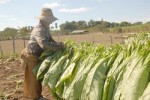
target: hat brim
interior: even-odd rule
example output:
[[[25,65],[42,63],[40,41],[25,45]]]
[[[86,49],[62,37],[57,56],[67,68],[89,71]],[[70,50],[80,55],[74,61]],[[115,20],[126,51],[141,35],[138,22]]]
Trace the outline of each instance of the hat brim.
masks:
[[[43,21],[50,22],[51,23],[57,21],[55,20],[60,20],[58,18],[54,17],[41,16],[35,17],[38,19],[45,20]]]

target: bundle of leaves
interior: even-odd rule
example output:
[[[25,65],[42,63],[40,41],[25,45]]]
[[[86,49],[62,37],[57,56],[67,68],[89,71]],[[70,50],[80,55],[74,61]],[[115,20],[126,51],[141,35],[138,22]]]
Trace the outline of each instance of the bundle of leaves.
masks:
[[[137,34],[137,36],[126,39],[125,44],[115,44],[107,46],[103,45],[99,45],[90,43],[82,43],[78,44],[73,42],[74,41],[69,41],[65,42],[66,46],[66,49],[58,52],[46,51],[40,56],[41,63],[35,67],[33,71],[36,75],[38,80],[43,80],[43,83],[49,87],[52,92],[56,96],[60,99],[71,100],[139,100],[137,99],[144,100],[150,100],[150,60],[150,41],[148,33],[144,33],[140,34]]]

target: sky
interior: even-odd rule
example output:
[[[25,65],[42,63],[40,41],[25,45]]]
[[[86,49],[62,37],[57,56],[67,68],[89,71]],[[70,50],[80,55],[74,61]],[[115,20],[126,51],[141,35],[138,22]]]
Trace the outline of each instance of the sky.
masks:
[[[102,19],[106,21],[113,22],[119,22],[126,21],[134,23],[132,22],[137,22],[139,21],[146,22],[150,21],[150,0],[0,0],[0,30],[2,30],[6,28],[6,27],[10,27],[17,28],[25,26],[33,26],[37,24],[38,24],[38,19],[36,19],[40,14],[41,8],[47,7],[52,9],[54,16],[58,18],[59,20],[53,23],[52,26],[54,26],[57,22],[59,26],[67,21],[77,21],[81,20],[88,21],[92,19],[96,21],[98,21]]]

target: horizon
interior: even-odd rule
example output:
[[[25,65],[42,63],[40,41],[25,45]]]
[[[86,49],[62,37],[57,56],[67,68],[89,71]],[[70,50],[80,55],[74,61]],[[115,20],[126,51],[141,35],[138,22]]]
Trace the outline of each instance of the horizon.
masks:
[[[149,7],[150,1],[148,0],[125,0],[127,1],[121,0],[92,0],[94,1],[88,0],[75,0],[77,1],[71,0],[50,0],[52,1],[46,0],[41,1],[31,0],[22,1],[16,0],[0,0],[0,30],[2,30],[8,27],[12,28],[16,28],[26,26],[35,26],[38,22],[38,21],[35,17],[40,15],[40,9],[44,7],[51,8],[53,12],[54,16],[56,16],[59,20],[53,23],[52,26],[54,26],[56,22],[57,24],[58,22],[58,26],[67,21],[69,22],[76,21],[80,21],[82,20],[87,22],[91,20],[98,21],[102,19],[105,21],[110,22],[114,22],[119,23],[125,21],[132,23],[139,22],[144,22],[142,23],[149,22],[150,20],[150,5]]]
[[[22,26],[22,27],[17,26],[17,27],[10,27],[8,26],[8,27],[6,27],[2,30],[0,29],[0,31],[4,31],[6,28],[13,28],[13,29],[17,29],[18,30],[19,28],[22,28],[22,27],[27,27],[27,26]],[[114,22],[115,23],[127,22],[132,24],[136,23],[136,22],[120,21],[120,22]],[[137,22],[142,22],[144,25],[145,23],[150,22],[150,21],[147,21],[147,22],[137,21]],[[51,30],[59,30],[60,28],[55,29],[55,25],[52,26],[52,27],[54,27],[54,29]],[[109,23],[113,23],[113,22],[109,22],[109,21],[103,20],[103,21],[109,22]],[[94,20],[94,21],[101,21],[101,20]],[[64,24],[66,22],[62,23],[59,25]],[[83,20],[79,20],[79,21],[83,21]],[[85,22],[89,22],[90,20]],[[68,22],[72,22],[72,21],[68,21]],[[75,21],[75,22],[78,22],[78,21]],[[31,25],[28,25],[28,26],[31,26]],[[32,27],[34,27],[33,25]],[[92,19],[91,19],[92,20]],[[50,26],[51,26],[51,25]],[[50,27],[51,28],[51,27]]]

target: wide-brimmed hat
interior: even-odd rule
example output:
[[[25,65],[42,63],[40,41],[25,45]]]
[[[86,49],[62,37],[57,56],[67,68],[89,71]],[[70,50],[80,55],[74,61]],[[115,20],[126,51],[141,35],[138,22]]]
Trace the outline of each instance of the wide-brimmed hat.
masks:
[[[53,22],[59,19],[57,19],[57,18],[53,16],[52,10],[49,8],[42,8],[41,13],[41,15],[37,17],[37,18],[45,21],[48,22],[52,23]]]

